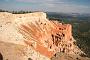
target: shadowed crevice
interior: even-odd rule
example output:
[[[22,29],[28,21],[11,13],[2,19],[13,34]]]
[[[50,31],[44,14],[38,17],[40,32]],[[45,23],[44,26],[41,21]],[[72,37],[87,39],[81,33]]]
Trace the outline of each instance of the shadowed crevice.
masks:
[[[3,56],[0,52],[0,60],[3,60]]]

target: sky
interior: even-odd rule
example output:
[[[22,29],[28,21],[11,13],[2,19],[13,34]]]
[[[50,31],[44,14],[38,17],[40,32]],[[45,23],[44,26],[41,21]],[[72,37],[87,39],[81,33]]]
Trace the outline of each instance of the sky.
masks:
[[[9,10],[11,11],[14,10],[18,11],[19,10],[34,11],[40,11],[51,12],[55,12],[70,13],[90,13],[90,0],[0,0],[0,9]]]

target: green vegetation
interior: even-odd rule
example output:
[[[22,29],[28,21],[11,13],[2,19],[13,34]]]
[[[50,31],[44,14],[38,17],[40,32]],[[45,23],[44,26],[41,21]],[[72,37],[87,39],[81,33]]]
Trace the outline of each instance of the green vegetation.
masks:
[[[20,10],[22,11],[13,11],[10,13],[16,14],[20,14],[31,13],[31,11],[24,11]]]
[[[8,12],[14,14],[20,14],[31,13],[31,11],[22,11],[24,10],[18,11],[9,11],[0,9],[0,12]]]
[[[85,52],[89,58],[90,56],[90,26],[89,28],[90,24],[90,21],[84,21],[76,20],[78,21],[74,20],[76,21],[73,20],[66,22],[72,24],[73,28],[73,37],[77,40],[77,44],[81,50]]]

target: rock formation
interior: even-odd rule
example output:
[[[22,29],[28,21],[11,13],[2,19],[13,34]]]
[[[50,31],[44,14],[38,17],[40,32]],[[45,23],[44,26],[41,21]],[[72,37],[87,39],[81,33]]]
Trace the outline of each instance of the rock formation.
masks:
[[[6,60],[4,59],[13,60],[31,60],[29,59],[36,60],[48,60],[52,57],[58,52],[62,52],[66,54],[79,55],[83,53],[75,44],[76,44],[74,38],[72,36],[72,26],[69,24],[64,24],[57,22],[59,21],[53,21],[55,20],[50,21],[45,17],[47,17],[46,14],[47,13],[39,12],[24,14],[13,14],[5,12],[0,12],[0,53],[3,55],[3,59]]]

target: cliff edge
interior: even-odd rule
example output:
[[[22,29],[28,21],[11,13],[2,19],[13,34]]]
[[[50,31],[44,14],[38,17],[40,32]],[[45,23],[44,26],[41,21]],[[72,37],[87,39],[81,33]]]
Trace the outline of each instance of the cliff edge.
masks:
[[[25,14],[13,14],[5,12],[0,12],[0,42],[2,42],[1,46],[0,47],[0,51],[4,57],[6,57],[9,59],[7,60],[11,60],[15,57],[10,58],[9,51],[11,55],[14,52],[15,54],[19,51],[19,49],[21,53],[19,54],[23,53],[23,56],[16,57],[14,60],[21,60],[19,59],[17,58],[20,58],[20,57],[24,57],[26,58],[21,58],[23,60],[27,60],[27,57],[29,57],[33,60],[45,60],[43,59],[47,60],[54,56],[55,54],[59,52],[64,52],[62,53],[76,55],[84,54],[78,47],[77,45],[76,47],[76,42],[72,36],[72,26],[69,24],[64,24],[60,23],[57,21],[53,21],[53,20],[51,21],[46,18],[46,13],[41,12],[37,12]],[[23,46],[23,48],[19,47],[18,51],[16,51],[17,49],[16,50],[10,45],[19,46]],[[5,50],[6,47],[8,51],[3,51]],[[13,52],[11,51],[9,49],[12,49],[14,51]],[[8,56],[6,53],[4,52],[8,52]],[[8,47],[12,47],[8,49],[7,46]],[[32,50],[33,54],[31,52]],[[15,56],[17,55],[14,55],[14,57]],[[2,47],[3,45],[4,47]],[[18,48],[17,46],[16,48]],[[27,53],[25,53],[24,52],[25,52]],[[42,58],[43,57],[45,58]],[[40,58],[42,59],[39,59]]]

